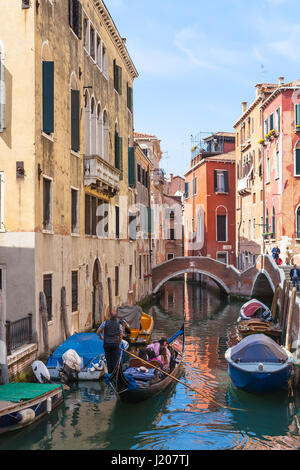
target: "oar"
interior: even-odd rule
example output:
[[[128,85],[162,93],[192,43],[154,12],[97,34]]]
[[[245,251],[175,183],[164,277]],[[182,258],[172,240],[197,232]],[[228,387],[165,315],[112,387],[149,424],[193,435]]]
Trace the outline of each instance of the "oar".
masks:
[[[120,347],[120,350],[137,359],[149,366],[150,364],[152,369],[153,368],[164,374],[172,379],[188,388],[193,391],[203,396],[202,392],[181,381],[175,377],[169,374],[163,370],[158,368],[146,361],[145,361],[134,354],[127,351]],[[221,407],[227,409],[239,411],[246,411],[246,410],[235,408],[230,407],[222,404],[213,399],[211,399],[212,402]]]

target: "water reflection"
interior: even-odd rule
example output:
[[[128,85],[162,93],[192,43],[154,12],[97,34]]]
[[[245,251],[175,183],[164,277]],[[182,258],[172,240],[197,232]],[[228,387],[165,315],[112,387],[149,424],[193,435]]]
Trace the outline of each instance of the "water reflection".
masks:
[[[185,310],[185,351],[182,381],[197,389],[200,393],[188,389],[182,384],[174,384],[162,394],[153,399],[136,405],[124,404],[117,401],[111,389],[104,383],[81,383],[73,387],[67,397],[65,405],[59,408],[33,426],[0,438],[0,449],[107,449],[116,450],[139,449],[174,450],[205,449],[291,449],[300,448],[299,438],[300,400],[299,392],[292,399],[284,392],[261,397],[238,391],[232,387],[224,357],[226,349],[237,342],[235,324],[241,304],[231,303],[194,284],[185,284],[179,280],[167,283],[159,299],[149,310],[153,314],[155,325],[152,339],[158,339],[162,336],[171,336],[181,327]],[[246,412],[220,407],[216,402],[235,408],[245,409]]]

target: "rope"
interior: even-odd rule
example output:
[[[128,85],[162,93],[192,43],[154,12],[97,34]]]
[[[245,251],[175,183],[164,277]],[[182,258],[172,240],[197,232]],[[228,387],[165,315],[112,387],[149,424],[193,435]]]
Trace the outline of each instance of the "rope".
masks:
[[[148,362],[129,352],[124,350],[120,347],[121,351],[122,351],[137,359],[138,359],[142,362],[148,365],[152,365],[150,366],[155,369],[181,384],[193,391],[204,397],[202,392],[195,388],[191,387],[191,386],[186,384],[175,377],[169,374],[165,371],[156,367]],[[222,408],[227,409],[238,411],[247,411],[242,409],[230,407],[220,403],[217,401],[211,398],[211,401]]]

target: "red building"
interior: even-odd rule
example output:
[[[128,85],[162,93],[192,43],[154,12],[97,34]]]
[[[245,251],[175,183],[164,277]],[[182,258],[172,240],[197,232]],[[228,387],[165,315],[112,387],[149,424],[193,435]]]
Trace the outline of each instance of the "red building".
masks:
[[[235,138],[234,134],[220,132],[204,139],[205,149],[201,148],[192,158],[191,167],[185,176],[184,232],[185,236],[185,256],[207,256],[222,262],[235,265],[236,261],[235,252],[236,226],[236,209],[235,198],[236,194],[235,171]]]

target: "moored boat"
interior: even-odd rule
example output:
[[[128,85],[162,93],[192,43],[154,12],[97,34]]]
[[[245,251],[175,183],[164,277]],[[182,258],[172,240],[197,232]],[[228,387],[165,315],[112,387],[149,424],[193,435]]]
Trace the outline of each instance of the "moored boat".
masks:
[[[60,380],[62,368],[64,364],[64,355],[69,351],[75,351],[79,357],[81,362],[77,376],[78,381],[98,380],[102,378],[107,371],[106,364],[103,341],[99,337],[97,333],[77,333],[69,338],[56,349],[50,356],[46,365],[52,380]],[[128,343],[124,341],[123,344],[124,349],[128,348]]]
[[[130,333],[124,338],[128,341],[133,344],[148,344],[153,330],[154,325],[154,321],[152,316],[143,312],[140,306],[134,305],[136,306],[121,306],[117,308],[118,320],[125,320],[128,324],[130,328]]]
[[[170,369],[166,371],[168,375],[158,368],[159,364],[156,360],[146,363],[137,359],[130,361],[129,369],[123,371],[121,364],[118,364],[113,372],[107,379],[115,392],[118,398],[122,401],[130,403],[135,403],[143,401],[153,397],[162,392],[180,375],[184,348],[184,326],[172,337],[168,340],[171,356]]]
[[[252,299],[246,303],[241,307],[238,322],[243,321],[247,321],[253,319],[260,319],[258,320],[273,322],[273,320],[271,312],[269,308],[264,304],[256,299]]]
[[[25,383],[9,383],[0,387],[0,434],[21,429],[34,423],[49,413],[62,403],[64,399],[65,386],[61,385],[49,384]]]
[[[225,355],[228,365],[228,372],[233,383],[237,388],[256,393],[264,393],[269,392],[283,388],[287,388],[293,369],[293,359],[292,354],[269,337],[262,334],[248,336],[235,346],[227,350]]]
[[[239,333],[242,338],[254,334],[259,334],[261,333],[271,337],[273,339],[278,341],[281,338],[282,330],[279,325],[272,322],[268,322],[260,320],[252,319],[248,320],[239,322],[237,327]]]

